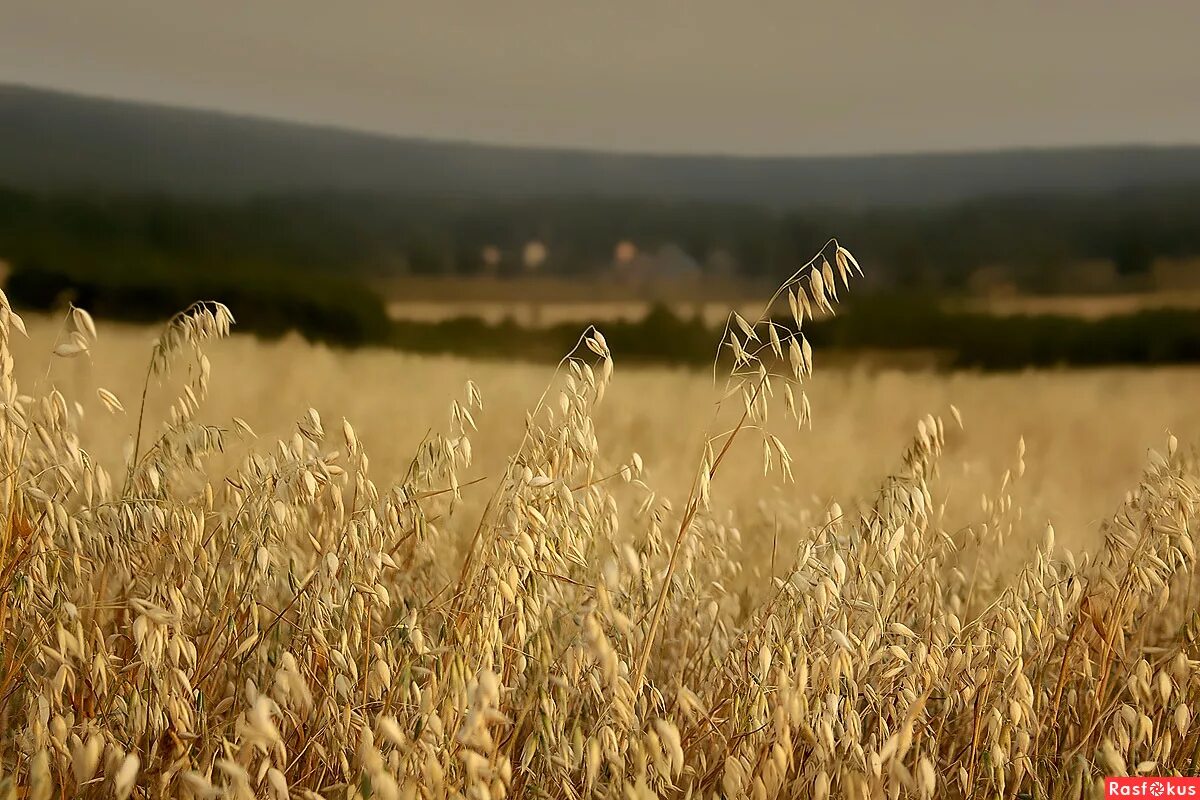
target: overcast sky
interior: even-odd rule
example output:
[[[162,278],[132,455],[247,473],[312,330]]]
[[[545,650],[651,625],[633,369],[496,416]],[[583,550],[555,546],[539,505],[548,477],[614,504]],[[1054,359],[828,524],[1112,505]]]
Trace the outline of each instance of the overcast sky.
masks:
[[[1200,1],[1030,0],[895,2],[779,2],[611,0],[444,0],[429,3],[349,0],[0,0],[0,80],[315,122],[403,135],[640,151],[805,154],[887,152],[1108,143],[1200,143]]]

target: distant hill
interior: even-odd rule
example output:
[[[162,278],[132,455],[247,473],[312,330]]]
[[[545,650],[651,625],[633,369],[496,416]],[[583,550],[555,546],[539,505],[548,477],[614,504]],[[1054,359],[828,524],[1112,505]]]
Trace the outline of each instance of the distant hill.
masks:
[[[0,184],[35,190],[89,190],[124,193],[163,193],[188,197],[233,198],[300,192],[374,192],[417,197],[440,196],[480,198],[574,196],[623,197],[746,203],[773,207],[923,205],[960,201],[987,195],[1057,191],[1084,192],[1156,187],[1200,180],[1200,146],[1019,150],[975,153],[822,158],[631,155],[539,148],[522,148],[380,136],[344,130],[0,85]]]

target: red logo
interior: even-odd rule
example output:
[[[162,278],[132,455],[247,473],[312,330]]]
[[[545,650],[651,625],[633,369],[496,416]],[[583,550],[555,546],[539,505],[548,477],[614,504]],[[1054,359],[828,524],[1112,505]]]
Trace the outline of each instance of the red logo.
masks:
[[[1196,798],[1200,800],[1200,777],[1174,777],[1140,776],[1138,777],[1108,777],[1104,779],[1106,800],[1113,800],[1119,798],[1148,798],[1152,800],[1172,798]]]

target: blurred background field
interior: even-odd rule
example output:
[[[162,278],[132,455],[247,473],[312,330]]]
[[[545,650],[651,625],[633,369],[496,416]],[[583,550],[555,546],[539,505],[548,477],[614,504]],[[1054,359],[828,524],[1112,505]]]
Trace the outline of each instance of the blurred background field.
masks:
[[[429,141],[12,86],[0,87],[0,253],[7,296],[29,317],[33,340],[17,345],[19,370],[42,370],[56,317],[73,302],[101,318],[105,335],[89,361],[55,366],[52,380],[91,399],[97,374],[131,407],[157,324],[195,299],[217,299],[231,306],[241,333],[212,352],[218,379],[205,414],[216,424],[240,414],[269,441],[286,434],[308,406],[354,421],[382,477],[398,477],[423,433],[443,420],[447,403],[471,376],[489,401],[477,448],[480,476],[498,473],[553,366],[590,323],[605,331],[620,373],[600,416],[607,449],[618,460],[638,448],[667,496],[680,496],[697,458],[695,438],[714,400],[710,368],[730,310],[753,319],[773,288],[833,235],[852,249],[866,272],[831,317],[821,315],[804,328],[822,366],[812,390],[816,429],[788,441],[800,454],[796,486],[763,491],[754,453],[743,453],[723,501],[741,518],[766,523],[782,491],[811,509],[833,497],[866,497],[889,471],[918,417],[959,405],[968,431],[951,439],[953,498],[965,519],[1012,465],[1021,435],[1029,444],[1023,513],[1055,519],[1062,543],[1086,547],[1169,429],[1189,441],[1197,434],[1200,334],[1200,146],[1094,146],[926,154],[773,157],[633,154]],[[118,465],[131,425],[125,416],[88,429],[95,451]]]
[[[1123,368],[999,373],[823,364],[818,353],[818,373],[808,389],[814,416],[812,430],[779,432],[796,457],[794,485],[763,479],[759,454],[753,447],[738,448],[714,495],[717,508],[756,533],[745,543],[753,550],[746,564],[763,567],[775,525],[792,534],[805,529],[789,516],[801,507],[815,514],[832,502],[867,502],[899,465],[898,456],[913,436],[917,420],[932,412],[952,421],[950,404],[960,409],[966,428],[949,430],[943,478],[948,488],[947,526],[952,530],[978,518],[981,495],[995,496],[1005,470],[1016,470],[1019,439],[1027,441],[1026,470],[1013,495],[1027,518],[1020,530],[1036,533],[1052,519],[1063,547],[1086,551],[1098,545],[1098,530],[1137,482],[1150,448],[1162,449],[1169,432],[1186,442],[1200,440],[1200,371],[1187,368]],[[486,480],[464,490],[469,519],[477,512],[522,436],[525,415],[553,377],[548,366],[402,354],[375,347],[346,352],[291,335],[271,343],[240,335],[209,346],[214,379],[200,421],[235,432],[234,416],[246,419],[261,441],[248,443],[231,434],[221,469],[233,469],[250,448],[289,438],[310,405],[332,426],[343,416],[353,424],[371,459],[373,475],[385,485],[401,478],[422,437],[447,425],[450,400],[461,396],[468,379],[477,382],[484,399],[471,478]],[[612,387],[596,414],[602,452],[611,464],[626,463],[635,450],[643,456],[649,486],[667,499],[684,497],[699,454],[698,434],[708,422],[716,396],[710,372],[683,367],[620,364],[619,359]],[[50,357],[62,320],[32,315],[26,322],[31,337],[13,341],[18,380],[26,390],[49,381],[84,406],[89,417],[81,444],[117,475],[126,457],[136,423],[136,411],[155,330],[140,326],[101,324],[99,341],[87,359],[63,360]],[[147,407],[149,419],[163,418],[173,387],[152,385]],[[116,393],[127,412],[111,415],[96,397],[97,387]],[[1018,540],[1013,551],[1022,558],[1027,548]]]
[[[310,404],[360,425],[381,472],[391,477],[469,375],[491,399],[479,449],[483,474],[496,469],[553,366],[590,323],[604,331],[621,374],[601,414],[616,452],[640,447],[653,473],[669,483],[691,473],[693,435],[712,401],[710,369],[730,310],[752,319],[775,287],[833,236],[853,251],[866,272],[831,317],[822,315],[804,327],[822,368],[812,394],[817,428],[800,441],[796,491],[816,499],[869,492],[921,414],[961,407],[972,443],[954,502],[971,503],[1009,466],[1020,435],[1029,441],[1028,513],[1053,513],[1084,539],[1137,475],[1145,450],[1171,431],[1191,437],[1200,361],[1200,144],[1179,135],[1178,119],[1149,112],[1179,105],[1122,89],[1125,105],[1150,109],[1133,139],[1122,115],[1084,135],[1055,119],[1029,120],[1028,135],[996,138],[943,119],[956,138],[939,138],[935,112],[883,115],[867,133],[838,124],[806,138],[820,116],[797,115],[792,138],[761,146],[774,105],[736,125],[721,106],[706,106],[730,147],[700,147],[704,126],[684,128],[677,147],[628,145],[655,113],[627,119],[619,148],[567,136],[489,136],[484,128],[428,133],[434,111],[387,130],[330,114],[248,113],[232,88],[228,106],[194,101],[182,81],[175,92],[99,91],[91,80],[51,81],[58,67],[29,56],[27,68],[0,78],[0,274],[7,297],[29,318],[34,340],[19,345],[18,369],[41,370],[55,320],[72,303],[100,318],[106,336],[89,361],[56,366],[51,378],[90,398],[98,374],[130,405],[156,326],[195,299],[217,299],[232,308],[239,334],[213,352],[218,380],[207,412],[215,422],[239,414],[271,440]],[[127,418],[88,430],[98,452],[119,461]],[[729,501],[743,512],[763,505],[750,456]],[[994,87],[957,98],[977,104],[974,119],[991,119],[1009,99]],[[1071,93],[1081,119],[1111,108],[1111,92],[1083,101],[1091,83]],[[28,13],[30,31],[70,37],[59,19]],[[91,39],[77,46],[116,61],[107,41]],[[1174,77],[1179,67],[1148,59],[1138,68]],[[439,60],[393,67],[407,80]],[[1050,83],[1057,75],[1053,51],[1038,51]],[[539,99],[525,113],[551,113],[553,104]],[[299,94],[317,110],[320,85]],[[577,103],[568,115],[583,118],[597,109]],[[211,47],[227,45],[223,33],[210,31]]]

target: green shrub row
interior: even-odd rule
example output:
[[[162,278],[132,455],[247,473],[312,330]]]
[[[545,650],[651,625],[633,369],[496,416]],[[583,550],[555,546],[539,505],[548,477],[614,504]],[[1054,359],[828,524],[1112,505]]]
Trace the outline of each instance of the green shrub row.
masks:
[[[20,307],[51,311],[68,300],[103,318],[147,322],[158,321],[198,299],[215,299],[227,304],[234,313],[239,330],[270,338],[295,330],[310,340],[348,346],[388,343],[391,329],[380,297],[358,281],[308,273],[283,275],[256,270],[245,273],[182,271],[166,276],[143,271],[122,273],[109,271],[90,274],[35,267],[17,267],[10,275],[5,288],[12,302]]]
[[[198,299],[219,299],[234,311],[239,330],[270,338],[294,329],[310,340],[341,346],[390,346],[414,352],[553,361],[572,348],[582,330],[579,324],[561,324],[546,328],[527,328],[510,321],[492,324],[470,317],[432,323],[388,320],[381,297],[356,279],[301,272],[286,274],[262,270],[163,273],[144,269],[90,273],[21,264],[9,275],[6,292],[17,307],[49,311],[69,300],[104,318],[153,323]],[[929,351],[944,366],[1001,370],[1029,367],[1200,363],[1200,310],[1151,310],[1094,320],[1054,315],[1006,316],[946,311],[929,297],[877,293],[844,304],[835,318],[805,325],[805,335],[822,351]],[[722,331],[697,319],[684,319],[659,305],[640,321],[606,323],[602,329],[614,352],[626,360],[697,365],[711,362]]]

